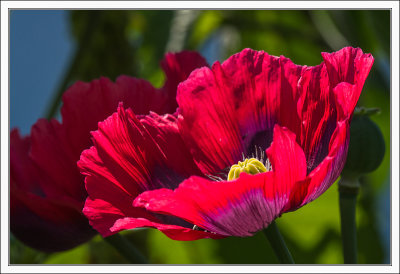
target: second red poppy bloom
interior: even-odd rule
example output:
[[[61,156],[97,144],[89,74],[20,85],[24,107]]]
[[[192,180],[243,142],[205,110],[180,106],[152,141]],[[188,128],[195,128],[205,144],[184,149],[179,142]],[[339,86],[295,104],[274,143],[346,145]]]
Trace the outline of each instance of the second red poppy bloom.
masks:
[[[39,250],[51,252],[69,249],[89,240],[97,232],[91,228],[82,212],[83,205],[87,195],[84,186],[84,180],[76,165],[82,151],[90,147],[90,131],[97,129],[97,123],[103,120],[117,110],[118,103],[122,101],[125,105],[133,108],[139,114],[146,114],[150,111],[161,113],[175,112],[177,107],[176,96],[177,85],[188,77],[193,69],[207,65],[206,61],[196,52],[183,51],[179,53],[170,53],[166,55],[161,64],[166,76],[164,87],[158,89],[154,87],[146,80],[125,76],[119,76],[115,83],[104,77],[89,83],[78,82],[71,86],[63,95],[63,106],[61,110],[62,123],[53,118],[50,122],[44,119],[38,120],[32,128],[31,136],[21,137],[17,129],[12,129],[10,141],[10,225],[12,234],[26,244]]]

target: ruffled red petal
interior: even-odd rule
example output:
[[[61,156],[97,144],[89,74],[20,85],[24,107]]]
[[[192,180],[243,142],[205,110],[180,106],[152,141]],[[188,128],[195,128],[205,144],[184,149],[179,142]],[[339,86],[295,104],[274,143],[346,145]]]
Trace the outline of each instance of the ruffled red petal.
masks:
[[[322,194],[334,183],[339,176],[344,166],[348,148],[349,142],[349,125],[348,121],[342,121],[338,122],[338,126],[333,134],[331,141],[329,145],[329,153],[327,157],[307,176],[307,180],[309,180],[309,185],[307,190],[307,194],[302,204],[303,205],[312,201],[319,197]]]
[[[330,138],[335,128],[336,120],[336,111],[334,97],[330,90],[329,81],[325,66],[321,65],[314,67],[310,67],[304,70],[298,85],[299,90],[301,94],[297,106],[297,110],[298,114],[301,119],[301,127],[298,133],[298,141],[301,145],[306,155],[308,166],[308,173],[317,166],[328,153],[328,146]]]
[[[126,218],[126,216],[132,216],[138,218],[144,218],[152,220],[156,220],[152,215],[146,212],[146,210],[139,208],[135,208],[131,206],[134,198],[128,194],[123,193],[114,187],[108,185],[109,195],[104,195],[108,193],[104,191],[104,187],[107,187],[107,181],[103,179],[93,176],[86,180],[87,185],[93,184],[95,181],[99,186],[99,190],[91,189],[90,195],[86,200],[83,211],[91,226],[96,230],[104,237],[107,237],[120,231],[118,230],[113,230],[111,229],[118,220]]]
[[[203,68],[191,74],[187,81],[183,82],[178,89],[177,101],[180,107],[180,128],[185,141],[191,149],[193,156],[204,173],[211,174],[217,173],[239,160],[242,153],[248,155],[254,152],[254,145],[264,148],[268,147],[272,136],[272,128],[275,123],[288,127],[296,136],[306,155],[309,173],[328,155],[328,145],[336,126],[336,122],[344,119],[351,114],[358,99],[362,86],[374,60],[370,54],[363,54],[361,50],[348,47],[331,54],[322,53],[325,63],[314,67],[298,66],[283,56],[278,58],[265,53],[246,49],[232,56],[221,65],[217,61],[211,69]],[[346,87],[346,83],[355,86],[354,90]],[[342,97],[342,102],[337,106],[337,97]]]
[[[359,98],[362,88],[371,69],[374,61],[372,54],[364,54],[360,48],[346,47],[336,52],[330,53],[323,52],[321,54],[324,60],[329,78],[330,82],[330,87],[333,89],[342,82],[348,83],[355,86],[354,90],[350,93],[345,94],[346,100],[343,101],[346,112],[349,116],[352,114]]]
[[[214,174],[229,166],[234,162],[240,159],[243,149],[239,135],[239,130],[231,104],[232,98],[221,82],[219,92],[213,92],[219,88],[216,86],[214,73],[217,74],[221,71],[219,63],[215,63],[212,70],[208,68],[202,68],[195,71],[190,75],[189,80],[184,82],[179,85],[177,99],[179,105],[180,119],[179,125],[181,133],[184,139],[191,151],[197,164],[204,173],[209,174]]]
[[[168,53],[160,63],[166,75],[166,81],[164,85],[161,89],[157,89],[151,85],[151,83],[145,80],[127,76],[122,76],[118,77],[115,83],[104,77],[89,83],[79,82],[70,87],[63,97],[64,104],[61,110],[63,121],[66,127],[74,133],[69,135],[72,140],[72,144],[77,144],[76,150],[81,151],[89,146],[89,131],[97,129],[97,123],[104,120],[116,110],[119,102],[123,102],[126,107],[133,109],[136,114],[147,114],[151,111],[161,114],[175,112],[177,105],[175,98],[178,84],[186,79],[192,70],[207,65],[203,57],[196,52],[184,51],[179,53]],[[84,146],[81,144],[83,139],[87,140]]]
[[[302,149],[296,142],[296,135],[286,128],[285,129],[275,124],[273,141],[266,152],[273,169],[276,183],[278,183],[280,191],[282,196],[290,193],[293,186],[296,182],[305,178],[306,177],[307,167],[306,159]]]
[[[297,108],[299,116],[302,122],[301,132],[299,135],[301,144],[305,151],[309,168],[309,172],[315,168],[328,154],[329,142],[336,126],[337,121],[341,121],[351,117],[365,81],[373,63],[373,57],[369,54],[364,54],[361,49],[356,48],[346,47],[339,51],[331,54],[326,53],[322,53],[324,61],[321,65],[307,68],[302,74],[299,84],[301,95]]]
[[[158,213],[172,215],[186,220],[214,233],[227,236],[249,236],[269,225],[274,219],[280,215],[287,203],[293,186],[296,181],[305,179],[306,173],[306,166],[304,154],[295,141],[295,135],[286,129],[275,126],[273,142],[267,152],[271,161],[273,171],[255,175],[242,174],[236,181],[212,181],[199,177],[193,176],[182,183],[175,191],[164,189],[144,192],[135,200],[134,205],[139,206]]]
[[[194,176],[185,181],[174,191],[166,189],[161,189],[145,192],[136,199],[134,205],[144,207],[148,210],[163,214],[169,214],[186,220],[197,225],[202,228],[224,236],[250,236],[259,230],[265,227],[279,215],[282,208],[277,206],[285,203],[275,201],[280,198],[276,194],[272,200],[265,199],[264,190],[264,184],[274,185],[272,174],[266,173],[252,176],[244,174],[237,180],[228,182],[224,181],[217,182]]]
[[[280,84],[280,96],[278,96],[277,106],[277,114],[278,120],[280,125],[288,128],[294,133],[295,133],[299,141],[301,127],[301,116],[299,116],[296,110],[301,94],[301,89],[299,89],[298,84],[304,72],[307,68],[307,66],[302,66],[294,64],[290,59],[280,56],[280,67],[281,71]]]
[[[148,213],[144,209],[132,207],[132,203],[136,196],[143,191],[165,187],[174,188],[183,180],[193,174],[202,174],[191,159],[189,151],[185,150],[185,146],[179,134],[175,117],[171,115],[158,116],[155,112],[147,116],[141,116],[140,121],[130,109],[125,111],[121,105],[115,113],[103,122],[99,123],[99,129],[92,133],[95,146],[90,149],[84,151],[78,164],[81,170],[82,174],[86,175],[86,188],[89,195],[83,211],[90,221],[91,225],[105,237],[116,232],[112,228],[120,219],[131,218],[129,224],[133,224],[135,219],[142,218],[154,223],[162,223],[162,219]],[[167,219],[163,221],[179,224],[178,220]]]
[[[73,150],[70,143],[67,139],[67,132],[65,127],[56,120],[48,121],[44,119],[39,119],[32,128],[31,133],[31,145],[29,155],[33,162],[37,165],[40,172],[37,179],[42,191],[48,196],[55,197],[69,197],[76,202],[77,210],[81,210],[84,200],[86,196],[83,183],[83,176],[80,175],[76,167],[77,156],[78,152]]]
[[[129,217],[118,220],[111,229],[112,231],[117,232],[122,230],[131,229],[142,227],[149,227],[158,229],[171,239],[176,240],[185,241],[189,241],[207,238],[216,239],[224,238],[225,237],[217,234],[204,231],[197,230],[193,230],[192,228],[181,227],[181,226],[165,224],[157,222],[152,222],[147,219],[130,218]]]
[[[90,137],[90,131],[97,129],[97,123],[104,120],[110,115],[115,112],[118,106],[119,102],[124,102],[125,106],[133,108],[137,114],[146,114],[151,110],[160,113],[164,113],[165,102],[166,98],[165,94],[151,85],[148,81],[126,76],[120,76],[115,83],[106,78],[100,78],[89,83],[77,82],[64,94],[63,99],[64,104],[61,110],[63,121],[63,125],[67,131],[67,138],[69,139],[72,150],[77,152],[76,159],[78,159],[81,151],[91,146]]]
[[[292,211],[314,200],[324,193],[336,180],[339,176],[345,163],[344,159],[346,158],[349,141],[349,123],[347,119],[338,123],[330,141],[329,148],[329,153],[319,165],[303,180],[299,180],[294,184],[290,199],[291,202],[287,205],[284,211]]]
[[[202,68],[195,71],[178,88],[177,99],[181,116],[180,123],[180,129],[197,163],[204,173],[211,174],[217,173],[241,159],[243,153],[252,153],[255,145],[267,148],[272,139],[272,130],[278,115],[285,116],[281,110],[279,105],[281,85],[281,77],[286,75],[290,72],[296,72],[297,76],[290,76],[284,84],[287,89],[282,94],[282,98],[295,97],[293,87],[294,83],[300,72],[301,68],[295,66],[286,59],[271,56],[263,52],[258,52],[250,49],[246,49],[241,52],[232,56],[222,64],[216,62],[211,69],[207,68]],[[252,142],[254,138],[258,138],[257,143]]]
[[[109,116],[116,111],[119,102],[123,102],[126,107],[130,108],[137,114],[147,114],[151,111],[161,114],[175,112],[177,104],[175,99],[178,84],[186,79],[193,69],[207,65],[203,57],[196,52],[185,51],[178,53],[168,53],[160,63],[165,72],[166,76],[166,81],[164,85],[161,89],[157,89],[145,80],[127,76],[122,76],[118,77],[115,83],[104,77],[89,83],[78,82],[69,88],[63,96],[63,100],[64,104],[61,110],[64,125],[69,131],[69,137],[72,143],[75,147],[80,152],[90,146],[90,136],[89,132],[97,128],[97,123],[104,120]],[[86,141],[84,144],[82,140]]]

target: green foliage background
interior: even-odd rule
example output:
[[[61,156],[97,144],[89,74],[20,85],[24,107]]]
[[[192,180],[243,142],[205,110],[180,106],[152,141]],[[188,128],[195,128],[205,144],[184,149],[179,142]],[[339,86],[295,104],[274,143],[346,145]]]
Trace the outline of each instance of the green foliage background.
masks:
[[[76,52],[54,96],[54,104],[48,108],[47,117],[53,117],[59,109],[61,95],[71,83],[77,80],[89,81],[104,75],[114,80],[118,75],[125,74],[147,79],[159,87],[165,78],[158,64],[166,51],[188,49],[201,51],[211,63],[217,59],[221,61],[246,47],[265,51],[274,55],[284,55],[298,64],[317,65],[322,61],[320,51],[332,52],[348,45],[361,48],[375,57],[375,62],[359,102],[360,106],[381,108],[381,113],[372,117],[382,131],[386,142],[386,154],[383,162],[377,170],[363,177],[357,210],[359,262],[371,264],[389,263],[390,247],[389,237],[390,225],[388,211],[383,211],[381,200],[389,207],[390,175],[390,11],[378,10],[283,11],[277,10],[229,10],[191,11],[124,10],[120,11],[70,11],[70,27],[72,36],[76,43]],[[228,238],[220,240],[205,239],[191,242],[181,242],[171,240],[158,231],[150,228],[123,232],[149,259],[152,264],[240,264],[244,263],[261,264],[278,263],[266,239],[262,233],[249,238]],[[294,212],[285,214],[276,221],[297,263],[311,263],[334,264],[342,263],[339,210],[337,184],[334,184],[328,191],[315,201]],[[119,254],[97,235],[93,240],[74,249],[64,252],[49,254],[38,252],[27,247],[11,236],[10,263],[80,264],[97,263],[107,264],[127,262]]]

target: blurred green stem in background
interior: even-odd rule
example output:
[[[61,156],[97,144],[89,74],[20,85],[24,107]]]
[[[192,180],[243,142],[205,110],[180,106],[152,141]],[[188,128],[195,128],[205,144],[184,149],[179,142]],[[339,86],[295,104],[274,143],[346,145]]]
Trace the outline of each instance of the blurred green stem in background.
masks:
[[[62,96],[69,84],[73,79],[74,74],[81,61],[83,57],[87,53],[89,49],[88,45],[90,45],[89,42],[92,37],[93,30],[95,29],[99,20],[99,13],[95,12],[92,12],[89,19],[85,29],[85,35],[83,35],[84,39],[82,41],[77,47],[73,56],[68,66],[67,72],[65,74],[63,79],[58,86],[56,91],[47,110],[45,115],[47,119],[55,118],[56,114],[61,102]]]
[[[294,264],[294,261],[289,251],[281,234],[280,233],[275,221],[273,221],[267,228],[263,230],[263,231],[271,245],[278,259],[281,264]]]
[[[342,245],[343,255],[345,264],[357,264],[357,240],[356,217],[356,208],[357,198],[360,186],[358,178],[354,178],[342,176],[339,183],[339,197],[340,211],[341,223]]]
[[[345,165],[342,171],[341,178],[339,182],[339,198],[343,255],[345,264],[357,264],[357,240],[356,217],[356,210],[357,198],[360,187],[360,178],[362,175],[373,171],[379,167],[385,155],[385,143],[383,135],[380,129],[368,116],[380,113],[380,108],[370,108],[360,107],[355,109],[350,131],[350,139],[347,158]]]
[[[129,261],[129,263],[136,264],[147,264],[148,262],[146,258],[140,253],[141,252],[125,238],[122,235],[118,234],[114,234],[114,235],[107,237],[104,238],[104,240],[114,247],[117,251],[118,250],[121,255]]]

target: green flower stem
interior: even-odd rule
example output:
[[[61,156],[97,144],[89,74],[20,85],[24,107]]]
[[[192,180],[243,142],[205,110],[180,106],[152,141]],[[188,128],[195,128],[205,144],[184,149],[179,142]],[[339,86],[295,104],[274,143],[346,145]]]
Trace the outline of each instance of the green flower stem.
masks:
[[[141,254],[139,250],[126,239],[121,235],[119,234],[114,234],[114,235],[104,238],[104,240],[114,247],[114,248],[118,250],[120,254],[126,258],[130,263],[135,264],[147,264],[148,262],[145,257]]]
[[[281,234],[280,233],[280,232],[274,220],[267,228],[263,230],[263,231],[271,245],[278,259],[281,264],[294,264],[294,261],[287,247]]]
[[[359,189],[359,184],[358,179],[353,179],[342,177],[339,183],[339,201],[340,207],[341,225],[342,245],[344,260],[344,264],[357,264],[357,246],[356,223],[356,207],[357,197]]]

